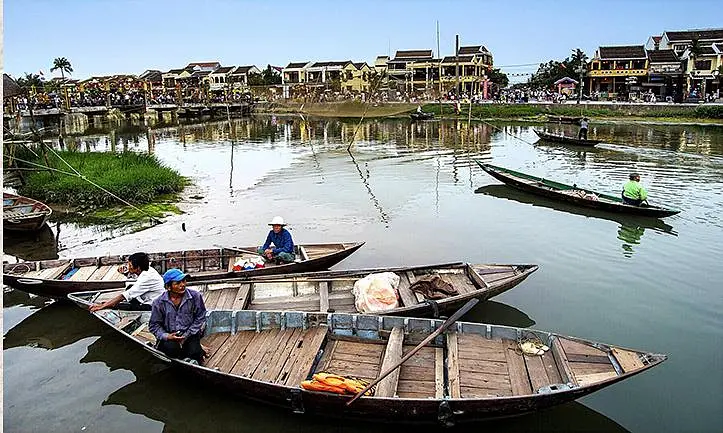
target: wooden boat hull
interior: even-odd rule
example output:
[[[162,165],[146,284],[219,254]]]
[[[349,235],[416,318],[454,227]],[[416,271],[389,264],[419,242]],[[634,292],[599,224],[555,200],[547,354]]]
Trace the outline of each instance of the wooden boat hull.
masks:
[[[392,272],[399,276],[399,307],[374,313],[380,315],[417,316],[439,317],[441,313],[456,309],[470,299],[487,300],[516,286],[538,269],[538,265],[474,265],[463,263],[453,263],[426,266],[333,271],[239,279],[224,279],[211,282],[189,283],[190,287],[202,293],[207,309],[241,309],[340,312],[356,313],[355,297],[352,291],[355,282],[373,273]],[[429,300],[409,289],[414,279],[434,273],[453,286],[459,294],[436,300]],[[68,296],[85,309],[91,304],[104,302],[117,296],[122,289],[105,291],[88,291],[73,293]]]
[[[660,218],[674,215],[680,212],[679,210],[665,208],[654,206],[635,206],[624,204],[620,198],[581,188],[547,180],[507,169],[476,161],[481,168],[493,177],[509,186],[531,193],[585,207],[618,213]],[[567,190],[578,190],[599,196],[600,200],[591,200],[561,192]]]
[[[422,113],[414,112],[410,114],[410,118],[414,121],[425,120],[429,120],[434,118],[434,114],[432,113],[428,113],[424,112]]]
[[[582,119],[582,117],[567,116],[552,116],[548,115],[547,118],[548,122],[562,123],[571,124],[579,124]]]
[[[149,254],[153,266],[162,274],[168,269],[177,267],[192,275],[190,279],[194,281],[216,280],[222,278],[245,278],[267,275],[325,270],[335,265],[359,249],[365,243],[310,244],[298,245],[301,251],[308,255],[299,262],[277,265],[269,264],[267,267],[241,271],[227,271],[235,258],[257,256],[254,252],[257,247],[192,250]],[[101,290],[122,287],[127,279],[116,272],[117,266],[126,262],[126,256],[109,256],[59,260],[49,260],[3,265],[3,284],[36,295],[65,300],[69,293],[85,290]],[[68,279],[63,279],[73,268],[78,270]]]
[[[567,144],[581,146],[593,147],[601,142],[600,140],[587,140],[561,135],[552,134],[537,130],[536,128],[532,130],[543,140],[563,144]]]
[[[39,230],[48,220],[52,213],[52,209],[44,203],[25,197],[7,193],[3,193],[4,204],[3,209],[3,230],[16,231],[22,231],[26,232]]]
[[[399,374],[387,378],[376,387],[376,396],[364,396],[350,406],[345,405],[351,396],[301,389],[300,382],[321,371],[370,380],[395,363],[395,359],[441,325],[441,320],[342,314],[257,311],[212,311],[207,316],[206,335],[203,340],[210,355],[203,367],[168,357],[153,347],[153,336],[145,329],[150,313],[102,310],[94,315],[128,339],[178,370],[179,375],[195,378],[222,391],[282,408],[298,414],[395,423],[405,422],[450,425],[470,421],[523,414],[571,401],[638,374],[663,362],[667,356],[619,347],[537,330],[463,322],[459,322],[416,354],[399,369]],[[518,345],[520,339],[537,340],[550,348],[540,356],[522,355]]]

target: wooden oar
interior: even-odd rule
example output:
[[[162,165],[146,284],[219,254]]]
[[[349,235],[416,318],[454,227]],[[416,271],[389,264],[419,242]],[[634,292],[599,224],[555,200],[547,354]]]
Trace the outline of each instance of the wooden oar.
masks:
[[[380,376],[358,393],[350,400],[345,404],[348,406],[350,405],[374,386],[395,370],[431,341],[446,330],[479,302],[479,299],[474,298],[470,300],[458,310],[439,327],[414,348],[407,353],[399,362],[380,374]]]

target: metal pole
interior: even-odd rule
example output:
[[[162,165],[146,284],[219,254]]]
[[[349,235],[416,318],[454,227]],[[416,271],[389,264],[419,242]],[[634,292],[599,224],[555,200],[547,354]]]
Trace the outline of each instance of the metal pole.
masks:
[[[455,66],[456,80],[456,91],[457,99],[459,99],[459,63],[458,55],[459,49],[459,35],[456,35],[455,61],[456,67]]]

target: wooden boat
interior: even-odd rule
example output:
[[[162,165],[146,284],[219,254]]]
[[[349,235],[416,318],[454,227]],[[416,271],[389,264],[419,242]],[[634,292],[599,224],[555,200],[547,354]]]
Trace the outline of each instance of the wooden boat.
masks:
[[[581,206],[613,212],[660,218],[678,214],[679,210],[654,206],[634,206],[623,203],[622,198],[604,194],[572,185],[572,186],[518,172],[508,169],[476,161],[483,170],[495,178],[509,186],[531,193],[575,204]],[[588,198],[594,195],[597,199]]]
[[[533,129],[534,132],[543,140],[557,143],[566,144],[576,145],[581,146],[588,146],[592,147],[601,142],[600,140],[592,140],[580,139],[573,137],[562,135],[553,134]]]
[[[403,355],[441,325],[442,320],[364,315],[242,310],[238,311],[221,310],[208,312],[203,344],[209,355],[202,366],[176,359],[170,359],[153,347],[155,338],[148,330],[149,312],[102,310],[94,315],[128,339],[178,370],[177,376],[194,377],[218,389],[302,414],[386,422],[441,423],[445,425],[494,417],[517,415],[571,401],[631,377],[663,362],[667,356],[537,330],[464,322],[458,322],[419,351],[377,385],[374,396],[363,396],[350,406],[345,405],[351,396],[303,389],[299,384],[319,371],[372,381],[383,371],[399,362]],[[523,355],[520,342],[537,340],[550,348],[541,355]]]
[[[422,113],[416,112],[414,112],[410,114],[410,118],[414,121],[423,120],[429,120],[434,118],[434,114],[433,113],[425,112],[420,112]]]
[[[583,117],[581,116],[560,116],[546,115],[548,123],[549,122],[562,123],[571,124],[579,124]]]
[[[333,312],[357,312],[352,289],[356,281],[372,273],[393,272],[400,276],[399,293],[400,306],[378,314],[414,316],[428,315],[438,317],[440,312],[456,309],[470,299],[486,300],[514,287],[538,269],[538,265],[472,265],[465,262],[427,266],[333,271],[277,276],[260,277],[249,279],[231,279],[188,284],[190,287],[201,292],[208,310],[220,309],[283,310]],[[409,288],[418,278],[433,274],[438,275],[453,286],[459,294],[431,301]],[[121,289],[72,293],[70,298],[79,301],[81,306],[86,307],[92,303],[100,303],[113,298],[119,294]]]
[[[364,243],[350,243],[304,244],[295,246],[297,262],[285,264],[266,263],[266,267],[240,271],[232,271],[234,263],[258,256],[255,252],[257,247],[235,248],[224,248],[148,253],[153,266],[161,274],[171,268],[178,268],[193,275],[192,280],[197,281],[236,277],[248,277],[264,275],[325,270],[338,263],[360,248]],[[81,290],[94,290],[123,287],[127,277],[117,271],[118,265],[126,263],[127,256],[108,256],[36,261],[30,261],[3,265],[3,284],[34,294],[64,300],[69,293]]]
[[[43,203],[33,199],[3,192],[3,229],[15,231],[35,231],[40,229],[47,221],[52,213],[52,209]]]
[[[669,225],[663,220],[656,218],[641,217],[636,215],[613,213],[597,209],[578,206],[574,204],[544,197],[534,194],[509,187],[503,184],[491,184],[476,188],[475,193],[485,194],[494,197],[531,205],[582,216],[616,222],[622,228],[626,227],[633,228],[651,229],[659,233],[663,233],[674,236],[679,236],[673,226]]]

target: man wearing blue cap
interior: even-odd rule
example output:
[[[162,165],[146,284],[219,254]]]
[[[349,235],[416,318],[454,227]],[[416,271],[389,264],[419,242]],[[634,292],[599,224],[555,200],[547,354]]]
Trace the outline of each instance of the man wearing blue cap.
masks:
[[[163,276],[166,292],[153,301],[149,329],[155,336],[157,340],[157,348],[171,358],[177,358],[199,365],[202,361],[203,351],[200,341],[204,331],[206,310],[202,297],[198,291],[186,288],[186,279],[188,275],[175,268],[167,271]]]

